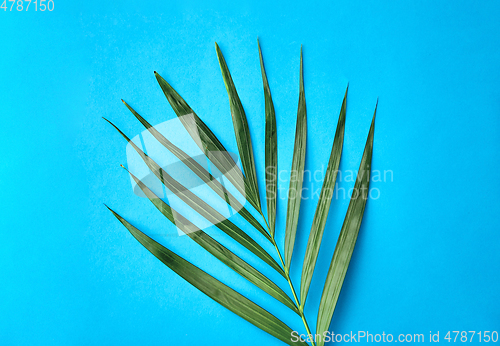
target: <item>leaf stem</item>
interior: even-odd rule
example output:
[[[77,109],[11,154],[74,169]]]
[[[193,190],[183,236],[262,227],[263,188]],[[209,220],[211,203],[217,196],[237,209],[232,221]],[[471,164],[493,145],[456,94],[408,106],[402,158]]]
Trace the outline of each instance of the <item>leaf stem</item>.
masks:
[[[286,278],[288,282],[293,295],[294,301],[295,299],[295,304],[299,312],[300,317],[301,317],[307,333],[311,338],[311,342],[312,346],[316,346],[314,340],[313,334],[311,332],[306,319],[305,315],[303,311],[303,306],[299,302],[297,295],[290,277],[289,272],[285,265],[281,254],[274,238],[274,236],[271,236],[271,241],[274,246],[279,257],[280,263],[284,270]],[[262,210],[258,210],[259,214],[261,215],[263,219],[269,234],[271,234],[270,227],[264,215],[263,214]]]
[[[299,312],[299,314],[301,317],[307,333],[311,338],[311,340],[312,346],[316,346],[315,344],[313,335],[310,330],[304,313],[303,311],[303,307],[299,302],[297,295],[290,277],[288,269],[285,267],[283,259],[278,247],[274,238],[270,238],[272,239],[272,243],[274,246],[279,257],[282,266],[285,272],[286,278],[288,282],[293,295],[294,300]],[[264,220],[267,226],[267,222],[264,217]]]

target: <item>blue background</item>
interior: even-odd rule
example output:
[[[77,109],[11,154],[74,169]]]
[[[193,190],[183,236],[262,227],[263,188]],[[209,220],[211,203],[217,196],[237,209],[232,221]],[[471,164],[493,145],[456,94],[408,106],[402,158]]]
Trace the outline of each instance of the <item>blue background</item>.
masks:
[[[154,125],[175,117],[154,78],[155,69],[173,85],[230,150],[236,151],[228,101],[215,54],[214,41],[220,43],[249,119],[261,190],[264,199],[264,107],[256,39],[260,39],[277,114],[280,169],[290,169],[298,95],[299,51],[303,43],[309,133],[306,169],[317,170],[327,163],[344,90],[350,84],[342,170],[357,170],[377,96],[379,100],[372,169],[393,171],[393,181],[373,182],[381,197],[369,201],[354,254],[330,329],[336,332],[364,331],[397,334],[441,332],[441,343],[447,330],[483,331],[500,330],[500,235],[499,231],[500,67],[500,3],[496,1],[340,1],[270,3],[265,1],[173,2],[55,2],[54,12],[0,12],[0,99],[1,103],[0,152],[1,230],[0,345],[172,344],[181,345],[280,345],[275,339],[220,306],[183,281],[140,246],[102,205],[106,203],[147,233],[175,232],[149,202],[134,195],[128,178],[119,165],[126,162],[125,142],[101,117],[109,118],[131,137],[144,130],[119,101],[123,97]],[[279,316],[303,334],[302,324],[277,303],[197,249],[188,239],[158,236],[160,241]],[[333,200],[306,312],[313,327],[322,285],[349,200]],[[291,265],[296,289],[300,286],[300,266],[317,200],[303,202],[296,251]],[[279,200],[278,240],[282,244],[286,202]],[[338,186],[349,189],[354,183],[342,180]],[[319,188],[322,182],[309,182],[312,188]]]

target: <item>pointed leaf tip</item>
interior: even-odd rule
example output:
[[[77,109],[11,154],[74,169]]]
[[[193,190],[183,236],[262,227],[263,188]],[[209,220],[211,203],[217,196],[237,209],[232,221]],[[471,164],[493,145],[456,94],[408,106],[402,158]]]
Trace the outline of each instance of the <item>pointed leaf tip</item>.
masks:
[[[125,139],[126,140],[128,141],[126,142],[130,142],[132,143],[128,136],[123,133],[119,128],[110,121],[105,118],[104,118],[107,122],[113,126]]]
[[[244,180],[245,186],[249,189],[245,191],[249,201],[260,214],[261,212],[261,206],[253,151],[250,131],[244,109],[238,94],[222,52],[216,43],[216,52],[229,100],[230,108],[237,145],[241,163],[245,175]]]
[[[299,81],[299,97],[296,128],[294,149],[293,153],[289,190],[295,192],[292,194],[288,193],[288,200],[285,230],[285,245],[284,250],[285,264],[286,270],[290,269],[291,262],[297,229],[301,200],[306,153],[307,135],[307,112],[303,79],[302,56],[302,47],[301,50],[300,66]]]
[[[265,70],[262,53],[259,41],[257,39],[263,84],[265,107],[265,159],[266,197],[269,229],[272,237],[274,237],[275,232],[276,210],[277,188],[277,182],[276,178],[277,170],[277,134],[275,110]]]
[[[378,99],[377,97],[377,101],[374,112],[372,119],[371,127],[375,126],[374,125],[375,120],[378,106]]]

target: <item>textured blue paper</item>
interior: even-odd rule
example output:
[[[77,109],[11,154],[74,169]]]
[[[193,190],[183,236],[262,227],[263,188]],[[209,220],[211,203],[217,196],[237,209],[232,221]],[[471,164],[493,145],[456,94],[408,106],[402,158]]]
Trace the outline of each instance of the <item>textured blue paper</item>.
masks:
[[[1,104],[0,151],[1,230],[0,243],[0,345],[281,345],[275,339],[220,306],[183,281],[139,245],[102,204],[107,203],[129,221],[267,309],[304,334],[301,320],[201,251],[187,237],[160,237],[175,231],[148,201],[133,194],[127,174],[118,166],[126,161],[126,143],[101,117],[108,117],[132,138],[144,129],[120,102],[122,97],[154,125],[175,117],[153,76],[155,69],[172,84],[231,151],[237,152],[226,93],[215,54],[214,41],[220,43],[249,120],[261,191],[264,200],[264,105],[256,38],[260,39],[277,116],[280,169],[290,170],[298,96],[299,50],[303,43],[309,138],[306,168],[314,172],[326,167],[346,84],[349,88],[344,150],[340,169],[346,171],[358,168],[376,100],[379,96],[372,169],[392,171],[392,180],[371,183],[381,196],[369,201],[352,261],[331,327],[332,332],[409,333],[440,333],[441,343],[447,331],[491,331],[500,329],[500,229],[499,225],[500,75],[500,4],[496,1],[389,1],[303,2],[233,1],[144,2],[56,1],[53,12],[0,11],[0,100]],[[348,203],[342,198],[333,201],[305,312],[314,327],[323,282]],[[302,203],[296,252],[291,263],[295,288],[300,288],[300,267],[318,195]],[[277,237],[282,245],[286,202],[280,199]],[[354,183],[344,179],[338,186],[348,191]],[[312,191],[321,187],[321,182],[310,182]]]

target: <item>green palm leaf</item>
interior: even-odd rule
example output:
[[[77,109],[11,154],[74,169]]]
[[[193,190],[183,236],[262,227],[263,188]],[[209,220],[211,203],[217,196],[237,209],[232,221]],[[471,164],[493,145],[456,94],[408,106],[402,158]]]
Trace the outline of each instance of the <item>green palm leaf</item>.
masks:
[[[345,94],[341,108],[328,166],[320,194],[310,233],[303,264],[301,283],[301,305],[304,306],[306,301],[307,296],[317,259],[324,230],[328,215],[334,189],[342,152],[345,124],[346,110],[347,88]]]
[[[254,240],[230,221],[228,220],[200,198],[187,189],[165,171],[153,160],[139,148],[120,130],[111,122],[105,119],[125,138],[141,157],[148,167],[168,189],[202,216],[240,244],[264,261],[279,273],[285,277],[284,271],[274,259]]]
[[[216,50],[223,78],[229,99],[231,115],[232,117],[236,140],[239,152],[244,173],[250,189],[247,193],[257,206],[257,211],[261,212],[259,192],[256,175],[254,158],[249,128],[246,116],[225,60],[219,46],[215,43]]]
[[[317,327],[317,333],[322,333],[328,330],[351,258],[355,245],[361,224],[369,191],[371,166],[376,108],[374,114],[357,176],[353,192],[333,256],[322,295],[318,314]],[[323,346],[324,343],[322,339],[317,346]]]
[[[260,61],[264,92],[265,104],[265,164],[266,190],[267,210],[269,227],[271,235],[274,239],[276,214],[277,184],[277,133],[275,111],[265,69],[259,40],[258,45]]]
[[[287,213],[285,232],[285,246],[284,250],[285,262],[285,272],[289,272],[296,235],[297,227],[302,196],[302,190],[306,151],[307,129],[307,117],[305,97],[303,77],[303,62],[302,49],[301,47],[300,62],[300,72],[299,97],[296,132],[293,157],[292,162]]]
[[[154,138],[177,157],[181,161],[207,185],[223,199],[228,201],[226,202],[241,215],[255,228],[269,240],[270,240],[270,236],[263,227],[250,213],[247,209],[243,207],[235,197],[225,189],[223,185],[209,173],[206,169],[190,156],[171,142],[152,126],[128,104],[122,100],[125,105],[132,113],[154,137]]]
[[[156,195],[139,179],[129,171],[130,175],[148,198],[162,214],[188,236],[223,263],[240,275],[297,313],[298,309],[288,295],[273,282],[249,264],[211,237],[166,203]]]
[[[292,329],[285,324],[273,315],[258,305],[197,267],[155,241],[137,229],[110,208],[106,206],[114,215],[145,248],[172,270],[202,292],[226,308],[268,333],[282,341],[290,345],[308,345],[304,342],[292,342],[291,337]]]
[[[278,272],[288,281],[294,302],[279,286],[237,255],[211,237],[153,193],[143,182],[130,173],[136,183],[148,198],[163,215],[204,249],[241,276],[298,314],[302,320],[307,333],[312,334],[303,311],[314,272],[334,189],[342,151],[345,125],[347,88],[341,108],[328,166],[310,232],[302,269],[300,301],[290,276],[290,268],[294,247],[301,203],[307,139],[307,117],[303,73],[303,55],[301,46],[299,93],[296,130],[291,172],[285,229],[284,260],[275,240],[277,185],[277,131],[275,111],[263,60],[261,48],[258,41],[259,56],[263,83],[265,107],[265,148],[267,223],[261,208],[255,165],[248,122],[225,60],[217,44],[216,51],[230,103],[231,115],[243,171],[233,168],[238,166],[215,135],[171,86],[155,72],[156,78],[169,103],[189,134],[209,160],[214,165],[260,214],[267,225],[268,231],[209,171],[167,139],[125,102],[126,106],[159,143],[170,151],[231,207],[235,209],[275,247],[281,266],[253,239],[202,199],[186,188],[165,171],[114,125],[110,123],[130,144],[139,154],[148,167],[168,189],[198,213]],[[290,328],[270,313],[200,269],[151,239],[110,209],[138,241],[165,264],[197,288],[222,305],[289,345],[308,345],[302,341],[293,342],[295,336]],[[321,299],[315,333],[322,335],[329,327],[358,235],[368,195],[376,107],[352,196],[330,266]],[[313,346],[325,346],[322,339],[310,341]]]

